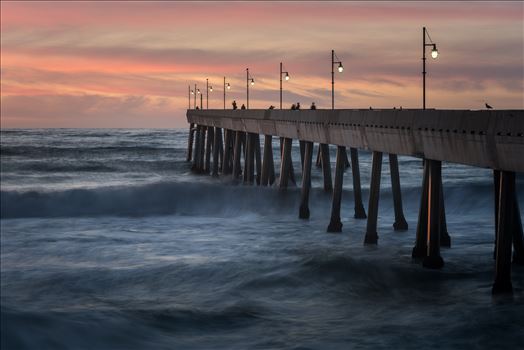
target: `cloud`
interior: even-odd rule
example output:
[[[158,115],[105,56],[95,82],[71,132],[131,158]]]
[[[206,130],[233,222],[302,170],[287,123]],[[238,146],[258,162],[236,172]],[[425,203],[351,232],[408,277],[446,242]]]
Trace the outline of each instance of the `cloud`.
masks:
[[[174,106],[166,99],[152,99],[141,96],[117,96],[113,97],[98,95],[55,95],[21,96],[13,95],[11,96],[3,96],[1,110],[3,127],[19,126],[46,127],[107,127],[165,127],[174,124],[172,118]]]
[[[437,61],[428,60],[428,96],[432,106],[440,108],[476,108],[480,96],[488,96],[499,108],[522,107],[524,46],[522,27],[523,2],[447,2],[185,2],[2,2],[1,25],[2,124],[12,126],[181,126],[185,124],[184,111],[188,102],[188,86],[196,83],[203,92],[206,77],[216,90],[210,96],[210,106],[222,106],[222,84],[224,75],[233,86],[226,99],[245,100],[245,67],[249,68],[256,81],[250,105],[261,108],[278,104],[278,64],[282,61],[292,77],[284,86],[284,106],[299,101],[305,105],[314,100],[320,106],[330,106],[331,50],[335,49],[345,68],[344,73],[336,75],[336,106],[354,107],[403,105],[416,107],[420,104],[421,66],[421,22],[426,24],[441,53]]]

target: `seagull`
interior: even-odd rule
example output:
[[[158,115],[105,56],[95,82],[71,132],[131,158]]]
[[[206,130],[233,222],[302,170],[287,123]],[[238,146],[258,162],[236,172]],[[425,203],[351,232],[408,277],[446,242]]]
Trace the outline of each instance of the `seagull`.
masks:
[[[485,103],[485,107],[488,109],[493,109],[493,107],[487,103]]]

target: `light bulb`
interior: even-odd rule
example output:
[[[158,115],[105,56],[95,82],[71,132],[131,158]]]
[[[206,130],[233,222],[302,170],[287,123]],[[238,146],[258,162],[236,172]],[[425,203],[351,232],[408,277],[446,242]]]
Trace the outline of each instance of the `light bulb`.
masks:
[[[338,71],[341,72],[343,72],[343,68],[344,69],[341,63],[339,63]]]
[[[227,83],[227,89],[229,90],[231,87],[229,83]]]
[[[212,92],[213,90],[212,86],[211,88],[210,86],[209,91]]]
[[[251,85],[254,85],[255,81],[254,83],[254,79],[251,79]]]
[[[288,73],[286,73],[285,79],[287,82],[290,78]]]
[[[431,52],[431,56],[434,60],[435,59],[438,57],[438,49],[437,51],[436,47],[434,47]]]

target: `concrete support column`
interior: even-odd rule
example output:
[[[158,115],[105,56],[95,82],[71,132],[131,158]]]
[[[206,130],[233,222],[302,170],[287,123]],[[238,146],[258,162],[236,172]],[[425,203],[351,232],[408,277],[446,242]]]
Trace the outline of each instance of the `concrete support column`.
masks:
[[[218,131],[219,139],[219,143],[218,148],[219,146],[219,152],[218,156],[219,160],[219,172],[222,172],[223,166],[224,153],[223,134],[222,129],[219,128],[219,133]],[[217,136],[215,133],[215,137]]]
[[[212,176],[216,177],[218,176],[219,166],[219,160],[220,146],[222,142],[222,132],[220,128],[216,127],[215,128],[214,136],[213,151],[213,161],[212,172]]]
[[[423,266],[428,268],[439,269],[445,264],[440,254],[440,236],[441,214],[441,185],[442,181],[441,176],[441,161],[433,160],[425,160],[429,168],[428,193],[428,208],[427,231],[427,254],[423,261]]]
[[[190,162],[192,158],[193,145],[194,131],[194,124],[192,123],[190,123],[189,128],[188,143],[188,147],[186,161]]]
[[[346,161],[347,157],[346,148],[343,146],[337,146],[336,165],[335,180],[335,184],[333,192],[332,208],[331,215],[331,219],[326,232],[342,232],[342,225],[340,216],[342,193],[344,171],[346,167]]]
[[[514,217],[513,240],[513,245],[514,249],[513,254],[513,263],[520,265],[524,265],[524,237],[523,232],[522,223],[518,201],[516,189],[514,192]]]
[[[214,127],[207,126],[206,129],[207,129],[206,148],[205,155],[205,159],[204,172],[209,175],[211,168],[211,153],[214,141]]]
[[[382,152],[378,152],[374,151],[372,155],[372,169],[370,189],[368,208],[368,213],[366,233],[364,244],[376,244],[378,240],[377,228],[378,210],[380,187],[381,174],[382,164],[382,160],[383,156]]]
[[[257,132],[255,135],[254,133],[254,141],[255,163],[256,175],[255,179],[257,185],[260,185],[261,179],[261,170],[262,166],[261,161],[261,155],[260,140],[260,136]]]
[[[291,158],[292,138],[284,138],[283,142],[283,146],[281,162],[280,176],[279,185],[280,188],[287,188],[289,180],[290,174],[291,162]]]
[[[498,222],[499,204],[499,200],[500,188],[499,190],[500,182],[500,170],[493,169],[494,189],[494,207],[495,229],[495,237],[494,244],[493,259],[496,259],[496,251],[498,227]]]
[[[412,258],[419,259],[426,257],[427,245],[426,246],[427,239],[427,231],[428,203],[428,190],[429,172],[429,168],[428,161],[424,159],[424,165],[421,197],[416,233],[416,240],[415,245],[412,251]]]
[[[304,163],[302,173],[302,181],[301,198],[301,202],[299,212],[299,219],[309,219],[310,215],[309,204],[309,196],[311,185],[311,172],[313,149],[313,142],[304,141]]]
[[[207,127],[205,126],[201,126],[201,133],[199,151],[200,151],[198,172],[201,173],[204,171],[205,163],[205,159],[206,141],[206,137]]]
[[[304,169],[304,165],[305,147],[305,141],[299,140],[299,145],[301,161],[301,168],[302,170]]]
[[[232,149],[231,145],[232,135],[232,131],[227,129],[224,129],[224,153],[222,165],[222,172],[225,176],[231,173],[231,167]]]
[[[441,180],[440,189],[440,242],[440,246],[443,247],[451,247],[451,239],[448,232],[447,227],[444,198],[442,181]]]
[[[352,166],[353,186],[355,209],[354,207],[355,212],[354,217],[358,219],[363,219],[367,217],[363,206],[361,186],[359,165],[358,150],[355,148],[350,148],[350,154]]]
[[[321,151],[321,145],[319,144],[317,151],[316,163],[316,167],[319,168],[322,166]]]
[[[501,171],[499,185],[498,228],[496,250],[495,275],[495,280],[492,290],[492,294],[512,293],[511,272],[511,251],[513,231],[515,222],[515,181],[515,172]]]
[[[235,134],[234,146],[233,157],[233,161],[232,176],[234,180],[236,180],[240,177],[241,169],[241,164],[240,160],[241,154],[241,146],[242,132],[240,131],[236,131]]]
[[[517,192],[515,189],[514,196],[515,196],[514,201],[514,221],[512,237],[513,245],[513,263],[520,265],[524,265],[524,241],[522,223],[519,205],[517,196]],[[499,213],[500,189],[500,178],[501,170],[494,170],[494,187],[495,191],[494,196],[495,201],[494,205],[495,209],[495,240],[493,257],[496,258],[497,244],[497,240]]]
[[[324,190],[327,191],[332,191],[333,187],[332,183],[331,170],[331,166],[329,150],[329,145],[327,144],[320,144],[320,148],[322,168],[323,172],[324,182]]]
[[[246,147],[244,167],[244,182],[246,183],[253,184],[254,182],[254,144],[254,133],[246,133]]]
[[[393,225],[395,230],[408,230],[408,225],[405,219],[403,211],[402,202],[400,181],[399,174],[398,159],[396,154],[389,154],[389,158],[390,170],[392,189],[392,193],[394,205],[395,221]]]
[[[270,167],[273,167],[273,163],[272,140],[272,135],[265,135],[264,140],[263,156],[263,160],[261,176],[261,185],[266,187],[269,183],[269,179]]]
[[[199,149],[200,141],[200,130],[201,126],[196,124],[195,129],[195,136],[196,134],[195,141],[195,150],[193,158],[193,164],[191,170],[195,172],[199,171],[198,170],[199,158],[200,153]]]

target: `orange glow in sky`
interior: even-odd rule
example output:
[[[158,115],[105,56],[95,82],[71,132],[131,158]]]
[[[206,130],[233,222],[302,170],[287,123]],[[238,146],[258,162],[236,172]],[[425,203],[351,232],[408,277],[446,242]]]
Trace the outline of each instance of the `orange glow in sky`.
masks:
[[[209,100],[210,108],[222,108],[222,84],[224,75],[233,88],[227,92],[227,108],[234,98],[240,106],[245,100],[245,68],[249,67],[256,81],[250,92],[250,108],[266,108],[270,105],[278,106],[279,62],[283,61],[292,78],[284,84],[284,107],[299,102],[305,107],[314,101],[319,108],[330,108],[330,69],[331,49],[335,49],[345,68],[344,72],[336,75],[336,108],[390,108],[394,107],[417,108],[421,106],[422,26],[426,26],[440,53],[437,60],[430,59],[428,48],[427,107],[481,109],[486,101],[498,109],[524,109],[524,53],[523,2],[233,2],[19,2],[1,1],[1,127],[186,127],[185,112],[188,106],[188,85],[196,84],[204,92],[206,77],[214,88]]]

